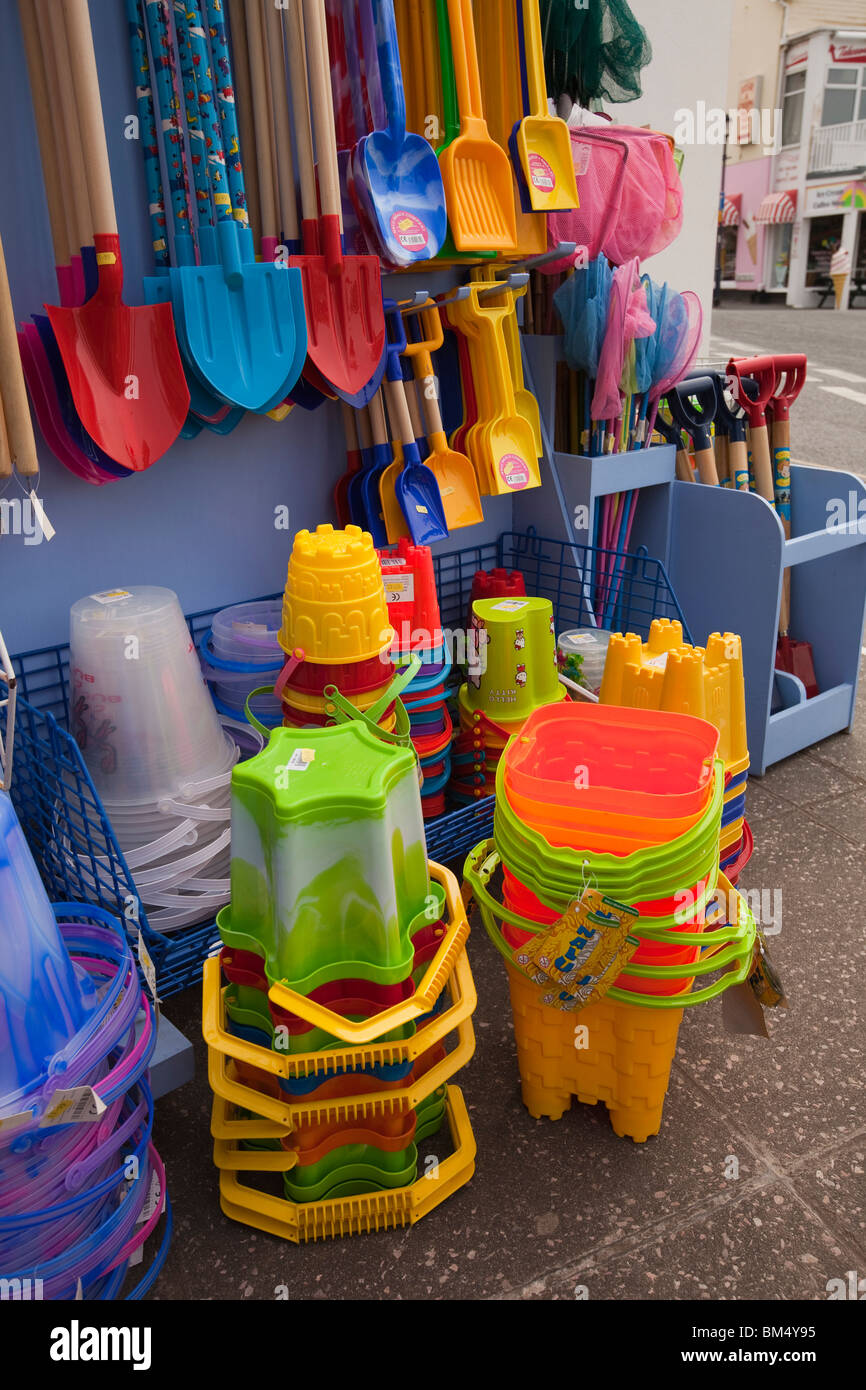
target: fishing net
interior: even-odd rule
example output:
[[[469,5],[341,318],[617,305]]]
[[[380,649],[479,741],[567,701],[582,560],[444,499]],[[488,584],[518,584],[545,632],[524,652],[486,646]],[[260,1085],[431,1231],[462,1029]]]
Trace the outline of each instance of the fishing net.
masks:
[[[622,190],[615,221],[603,244],[604,253],[619,266],[633,257],[645,259],[660,252],[674,240],[681,230],[683,215],[682,186],[669,141],[664,135],[648,130],[616,126],[611,133],[627,144],[629,156],[625,166]],[[584,138],[596,132],[583,131]]]
[[[651,61],[652,51],[647,34],[635,18],[626,0],[594,0],[584,8],[575,7],[574,0],[541,0],[540,6],[548,91],[557,96],[564,92],[584,106],[603,99],[613,102],[632,101],[641,95],[640,70]]]
[[[630,344],[636,339],[654,334],[656,326],[647,309],[645,292],[639,278],[638,264],[636,259],[614,271],[610,294],[608,312],[591,409],[593,418],[602,420],[617,419],[621,412],[621,384],[625,378],[628,383],[627,361]]]
[[[702,329],[702,306],[697,294],[691,291],[679,292],[668,290],[660,327],[658,348],[653,371],[653,381],[650,397],[656,407],[660,397],[688,373],[697,355]],[[650,413],[649,433],[651,433],[655,415],[655,408]]]
[[[591,261],[599,256],[606,241],[613,233],[621,205],[629,148],[627,143],[617,137],[613,129],[610,133],[591,127],[570,130],[573,163],[577,180],[580,207],[548,214],[548,241],[551,248],[568,241],[586,249],[586,257]],[[566,268],[570,261],[566,259],[545,265],[544,270],[549,273]]]
[[[565,358],[571,370],[584,372],[594,378],[597,372],[600,352],[608,316],[608,305],[613,274],[603,257],[584,268],[576,269],[554,295],[554,304],[563,324]]]
[[[664,311],[664,304],[667,292],[667,283],[660,287],[645,274],[641,281],[648,313],[654,322],[655,328],[653,333],[636,341],[635,346],[635,392],[642,394],[646,393],[652,385],[653,374]]]

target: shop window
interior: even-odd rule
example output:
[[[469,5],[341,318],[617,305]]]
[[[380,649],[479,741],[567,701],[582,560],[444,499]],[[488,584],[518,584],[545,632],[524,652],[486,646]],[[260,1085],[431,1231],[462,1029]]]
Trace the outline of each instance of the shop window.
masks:
[[[798,72],[789,75],[785,79],[783,95],[782,146],[799,145],[801,138],[801,134],[806,76],[805,72]]]
[[[838,215],[829,217],[815,218],[809,220],[809,237],[805,283],[807,287],[821,287],[828,277],[830,262],[833,252],[841,241],[843,222],[843,217]]]
[[[853,122],[857,108],[858,96],[862,70],[857,68],[831,67],[828,72],[824,93],[821,126],[824,127]],[[862,101],[863,92],[859,90],[859,95]]]
[[[735,266],[737,246],[738,226],[727,226],[720,228],[720,258],[721,280],[734,282],[735,278]]]
[[[787,287],[789,270],[793,228],[792,224],[785,224],[772,227],[772,237],[770,250],[771,256],[770,289],[779,289]]]

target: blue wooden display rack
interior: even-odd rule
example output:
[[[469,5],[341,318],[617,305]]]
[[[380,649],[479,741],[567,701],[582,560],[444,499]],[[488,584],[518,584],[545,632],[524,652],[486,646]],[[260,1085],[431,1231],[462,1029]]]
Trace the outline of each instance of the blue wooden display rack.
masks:
[[[586,506],[591,523],[597,498],[638,485],[641,489],[629,549],[644,547],[664,564],[696,643],[703,643],[713,631],[737,632],[743,641],[748,737],[752,774],[762,775],[770,765],[853,725],[866,607],[866,483],[852,474],[822,467],[791,466],[792,536],[788,541],[774,507],[755,494],[676,481],[674,446],[593,458],[558,453],[551,448],[556,396],[556,365],[563,357],[562,338],[523,335],[525,375],[540,404],[543,436],[542,487],[514,501],[521,523],[579,544],[586,534],[575,522],[587,516],[576,509]],[[811,643],[820,693],[808,701],[802,681],[774,668],[784,569],[791,569],[791,636]]]

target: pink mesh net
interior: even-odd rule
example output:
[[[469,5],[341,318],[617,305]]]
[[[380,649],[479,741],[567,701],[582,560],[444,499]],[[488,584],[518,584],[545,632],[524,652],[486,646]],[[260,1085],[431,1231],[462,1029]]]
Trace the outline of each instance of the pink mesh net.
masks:
[[[615,226],[620,206],[629,151],[627,144],[614,135],[590,127],[570,130],[573,165],[576,173],[580,208],[553,213],[548,216],[548,244],[552,249],[564,242],[575,242],[579,248],[585,248],[586,261],[595,261]],[[574,256],[544,265],[545,273],[553,273],[570,268]]]
[[[631,342],[636,338],[647,337],[655,331],[655,323],[647,311],[645,293],[640,280],[638,260],[634,258],[614,272],[609,302],[607,323],[599,361],[597,378],[591,406],[593,418],[600,420],[617,419],[621,412],[621,383],[626,356]]]
[[[629,127],[616,127],[617,138],[623,139],[628,145],[629,157],[625,167],[622,193],[615,223],[603,246],[604,253],[617,264],[622,264],[635,255],[643,260],[659,252],[673,241],[681,229],[683,212],[682,186],[667,137],[656,132]]]

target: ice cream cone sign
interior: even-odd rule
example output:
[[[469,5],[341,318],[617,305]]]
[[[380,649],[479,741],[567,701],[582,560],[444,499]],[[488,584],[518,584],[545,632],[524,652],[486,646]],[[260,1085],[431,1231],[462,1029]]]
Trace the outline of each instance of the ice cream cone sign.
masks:
[[[845,286],[850,273],[851,263],[850,251],[840,245],[833,252],[830,263],[830,276],[833,283],[835,299],[835,306],[837,310],[841,308],[844,301]]]
[[[757,265],[757,255],[758,229],[752,214],[747,213],[742,216],[741,224],[746,240],[746,244],[752,264]]]

